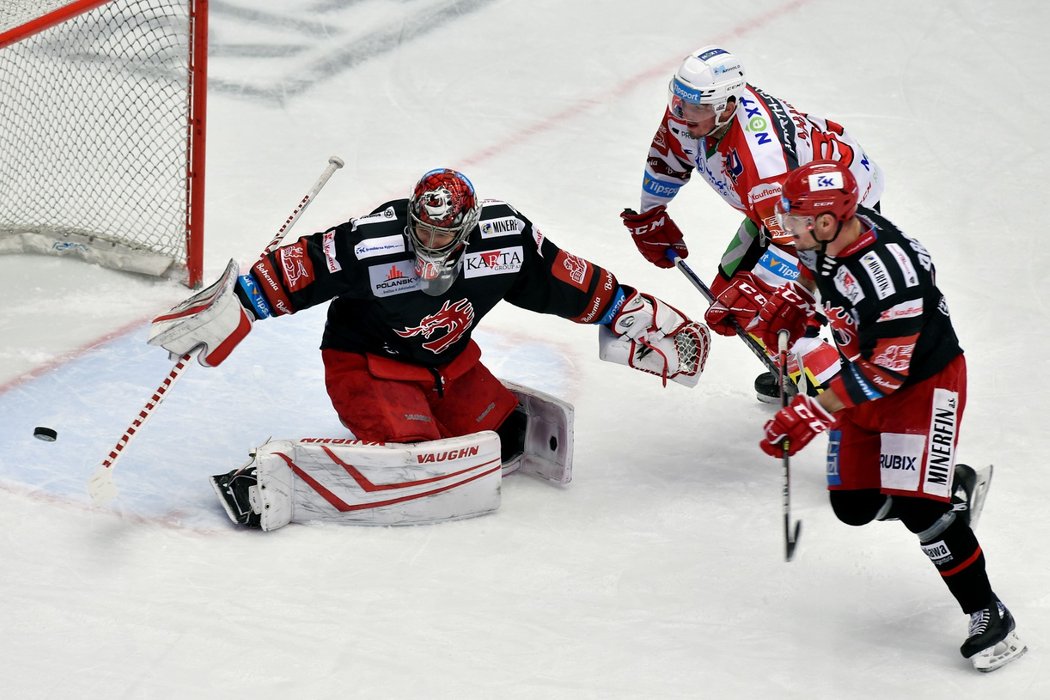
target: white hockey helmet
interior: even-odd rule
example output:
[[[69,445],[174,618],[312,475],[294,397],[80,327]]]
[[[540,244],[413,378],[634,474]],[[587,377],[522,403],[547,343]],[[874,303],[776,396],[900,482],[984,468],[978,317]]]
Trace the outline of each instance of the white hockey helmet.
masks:
[[[709,105],[714,109],[716,117],[715,131],[731,121],[731,116],[723,120],[722,115],[730,99],[735,99],[738,106],[746,85],[745,73],[741,62],[735,55],[717,46],[711,45],[697,49],[683,60],[669,84],[668,105],[672,116],[677,120],[688,121],[685,112],[686,105],[696,106]]]

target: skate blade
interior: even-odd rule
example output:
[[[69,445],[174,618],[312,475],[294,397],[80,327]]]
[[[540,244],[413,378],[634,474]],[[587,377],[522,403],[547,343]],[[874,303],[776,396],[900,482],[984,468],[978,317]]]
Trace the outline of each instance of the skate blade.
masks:
[[[972,659],[973,667],[980,672],[991,672],[1020,657],[1027,651],[1027,646],[1020,641],[1015,632],[1011,632],[1005,639],[975,655]]]

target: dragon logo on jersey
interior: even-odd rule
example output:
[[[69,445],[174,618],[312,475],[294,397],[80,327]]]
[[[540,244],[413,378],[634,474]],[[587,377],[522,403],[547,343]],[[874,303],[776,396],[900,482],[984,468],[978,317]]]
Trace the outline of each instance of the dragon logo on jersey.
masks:
[[[593,269],[587,261],[566,251],[560,251],[552,266],[552,273],[557,279],[588,292]]]
[[[849,310],[839,306],[831,307],[825,306],[825,312],[836,344],[843,355],[847,360],[852,362],[860,355],[859,342],[856,330],[856,322]]]
[[[422,343],[422,347],[436,354],[440,354],[463,337],[471,327],[475,316],[473,307],[468,299],[462,299],[454,303],[447,299],[438,311],[423,318],[418,325],[394,331],[402,338],[409,338],[420,335],[429,340]],[[440,329],[447,329],[444,334],[432,340],[429,339]]]
[[[282,269],[288,289],[292,292],[299,291],[314,281],[314,274],[312,262],[306,250],[306,242],[300,241],[294,244],[280,249],[279,255]]]
[[[911,363],[914,344],[884,344],[880,341],[876,346],[871,362],[877,365],[898,373],[907,371]]]

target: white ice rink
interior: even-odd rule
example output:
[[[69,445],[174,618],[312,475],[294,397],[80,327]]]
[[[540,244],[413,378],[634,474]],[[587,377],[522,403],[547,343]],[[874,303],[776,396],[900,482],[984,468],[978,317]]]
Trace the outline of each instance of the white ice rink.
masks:
[[[267,534],[232,527],[206,481],[243,463],[247,450],[269,439],[343,434],[324,393],[318,351],[324,308],[259,325],[226,364],[210,371],[194,365],[115,468],[121,497],[109,508],[92,509],[83,484],[171,366],[164,352],[144,345],[148,319],[187,296],[186,288],[55,258],[0,256],[0,696],[7,698],[707,698],[1040,699],[1050,697],[1050,569],[1046,433],[1050,254],[1046,252],[1050,3],[1015,0],[665,2],[554,0],[214,0],[212,6],[205,279],[216,278],[229,258],[254,259],[334,153],[348,161],[298,224],[297,233],[317,231],[408,192],[422,171],[439,166],[463,168],[484,196],[514,203],[560,246],[614,269],[619,277],[701,316],[706,305],[677,270],[657,270],[638,257],[617,215],[636,204],[647,146],[664,109],[666,83],[681,57],[697,46],[719,42],[743,57],[750,82],[802,109],[843,122],[888,174],[882,211],[930,249],[970,366],[970,392],[960,448],[962,461],[997,466],[979,531],[993,585],[1016,617],[1030,654],[992,675],[977,674],[957,652],[968,623],[911,534],[897,522],[850,529],[833,518],[824,490],[822,438],[793,459],[793,510],[804,523],[795,562],[783,562],[779,464],[756,446],[770,408],[755,402],[750,383],[762,369],[738,340],[716,337],[706,373],[693,391],[597,360],[596,329],[503,306],[487,317],[476,337],[496,374],[572,401],[576,410],[575,480],[565,489],[515,475],[504,481],[502,509],[484,518],[411,529],[295,525]],[[670,208],[691,244],[691,265],[708,280],[740,218],[700,181],[686,187]],[[59,430],[55,444],[32,439],[36,424]]]

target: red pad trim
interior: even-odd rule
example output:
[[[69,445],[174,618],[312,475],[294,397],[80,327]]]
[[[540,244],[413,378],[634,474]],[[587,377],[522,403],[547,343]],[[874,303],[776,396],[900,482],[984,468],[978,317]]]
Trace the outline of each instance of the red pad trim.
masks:
[[[456,473],[430,479],[386,485],[378,485],[371,482],[353,467],[336,460],[359,484],[366,483],[371,487],[364,489],[371,492],[390,489],[405,488],[450,478],[458,475],[494,464],[494,466],[465,479],[417,494],[366,503],[354,504],[347,503],[310,476],[284,454],[277,453],[289,466],[293,472],[329,503],[340,512],[347,512],[377,508],[424,498],[467,484],[502,469],[502,464],[498,459],[473,466]]]

